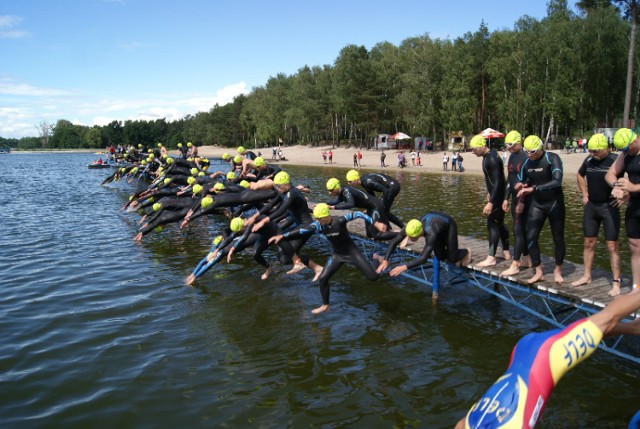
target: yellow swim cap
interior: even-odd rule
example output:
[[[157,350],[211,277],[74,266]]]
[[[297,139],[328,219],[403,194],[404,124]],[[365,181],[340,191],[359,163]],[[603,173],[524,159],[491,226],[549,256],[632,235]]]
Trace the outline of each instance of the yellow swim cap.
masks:
[[[213,239],[213,245],[217,245],[223,240],[223,236],[221,235],[219,235]]]
[[[197,194],[203,191],[203,186],[199,184],[194,184],[192,190],[193,194]]]
[[[247,180],[243,180],[239,182],[239,186],[243,187],[244,188],[248,188],[250,185],[248,181]]]
[[[242,163],[242,157],[240,155],[236,155],[233,159],[234,163],[238,164]]]
[[[177,147],[179,147],[179,148],[183,146],[182,143],[177,143]]]
[[[538,136],[534,135],[530,135],[525,138],[523,145],[525,151],[535,151],[542,148],[543,145],[541,140]]]
[[[323,218],[329,216],[329,208],[327,204],[325,203],[319,203],[314,207],[313,212],[313,217],[317,219]]]
[[[205,209],[213,203],[213,198],[209,196],[205,196],[201,201],[201,208]]]
[[[471,140],[469,144],[470,149],[471,148],[475,148],[482,147],[486,146],[486,142],[485,138],[481,135],[475,135]]]
[[[171,183],[172,179],[170,178],[165,178],[163,181],[164,184],[166,185],[170,183]]]
[[[283,171],[280,171],[280,172],[276,174],[273,180],[274,184],[276,185],[280,185],[289,184],[290,182],[290,177],[288,173]]]
[[[415,219],[412,219],[407,223],[405,227],[405,234],[411,238],[415,238],[418,237],[423,233],[423,229],[422,224],[419,220]]]
[[[223,153],[222,158],[224,161],[228,161],[231,158],[229,154],[227,153]]]
[[[195,167],[194,167],[190,169],[190,173],[195,176],[196,174],[197,176],[198,171],[199,170]]]
[[[226,174],[226,178],[229,180],[232,180],[236,178],[236,176],[235,172],[231,171]]]
[[[188,147],[192,147],[194,145],[190,142],[188,142],[187,145]]]
[[[196,182],[196,178],[192,176],[191,176],[187,178],[187,181],[188,185],[192,185]]]
[[[600,150],[608,148],[608,141],[606,137],[602,134],[599,133],[592,135],[588,142],[588,149],[591,150]]]
[[[349,170],[346,176],[347,183],[348,182],[350,182],[355,181],[360,179],[360,177],[358,171],[354,170]]]
[[[513,130],[509,132],[508,132],[505,138],[505,144],[510,145],[517,144],[521,144],[522,142],[522,137],[520,133],[517,131]]]
[[[263,157],[257,157],[254,161],[254,165],[255,167],[259,167],[265,165],[265,162]]]
[[[244,221],[241,217],[236,217],[231,220],[230,224],[230,228],[232,232],[238,232],[241,230],[244,225]]]
[[[205,172],[204,171],[200,171],[199,173],[198,171],[198,177],[200,177],[205,176]]]
[[[138,171],[138,167],[135,167],[130,170],[130,174],[131,174],[135,175],[139,170]]]
[[[220,191],[221,190],[225,189],[225,187],[223,183],[218,182],[213,186],[213,190],[216,192]]]
[[[159,211],[162,206],[161,203],[154,203],[152,207],[154,212],[155,212]]]
[[[169,157],[166,158],[166,163],[168,164],[172,164],[174,162],[173,158]]]
[[[326,183],[326,188],[328,191],[332,191],[341,188],[339,180],[336,178],[330,178]]]
[[[243,146],[239,146],[237,149],[237,151],[239,154],[243,154],[245,152],[245,148]]]
[[[632,142],[636,140],[637,134],[630,129],[626,128],[620,128],[614,135],[613,142],[615,147],[620,150],[625,150]]]

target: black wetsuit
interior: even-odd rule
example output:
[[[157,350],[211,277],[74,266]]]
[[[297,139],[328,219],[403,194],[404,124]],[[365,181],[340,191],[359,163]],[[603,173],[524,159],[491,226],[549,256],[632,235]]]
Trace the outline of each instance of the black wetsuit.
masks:
[[[269,164],[265,164],[266,168],[262,169],[258,169],[255,180],[270,179],[272,179],[277,173],[281,171],[281,168],[278,166]]]
[[[534,268],[540,265],[539,235],[546,219],[548,218],[554,245],[554,254],[556,266],[562,265],[566,251],[564,236],[565,214],[565,205],[562,187],[563,169],[561,158],[555,153],[544,151],[540,159],[534,161],[527,159],[524,164],[519,177],[519,181],[533,187],[534,191],[530,195],[531,201],[527,219],[526,240]]]
[[[274,190],[247,190],[237,193],[233,192],[229,193],[222,193],[212,196],[214,202],[206,208],[202,208],[200,204],[202,197],[195,203],[197,207],[193,209],[193,214],[190,216],[189,221],[204,215],[214,212],[217,208],[224,207],[233,207],[242,205],[263,203],[277,196],[277,192]]]
[[[337,200],[326,203],[338,210],[345,210],[357,208],[366,210],[366,214],[372,218],[374,222],[379,221],[390,227],[388,218],[386,216],[383,203],[378,197],[368,194],[360,190],[350,186],[343,186],[340,191]],[[372,224],[366,225],[366,233],[368,237],[378,240],[387,240],[393,236],[386,233],[380,233],[373,228]]]
[[[263,253],[269,246],[268,239],[281,233],[281,231],[275,222],[269,220],[261,229],[256,232],[251,232],[252,227],[247,227],[242,235],[234,240],[232,243],[233,248],[236,253],[248,247],[253,246],[253,256],[254,260],[267,269],[269,265],[268,261],[264,258]],[[281,241],[278,245],[283,251],[286,254],[294,252],[290,248],[290,244],[285,241]],[[257,221],[261,221],[263,217],[258,217]]]
[[[145,226],[144,226],[138,231],[145,235],[152,231],[155,227],[178,221],[184,218],[192,206],[192,200],[191,196],[185,196],[181,197],[173,197],[163,198],[160,209],[155,214],[150,217]]]
[[[379,277],[374,268],[359,250],[351,238],[347,228],[347,223],[352,220],[358,218],[364,219],[369,224],[373,223],[372,218],[361,212],[356,212],[358,211],[341,216],[334,216],[329,224],[322,226],[317,220],[308,225],[304,225],[284,234],[285,238],[292,238],[314,234],[312,233],[322,234],[329,240],[333,248],[333,253],[327,262],[324,266],[319,278],[319,285],[323,303],[324,305],[328,305],[330,296],[329,279],[344,263],[349,263],[355,266],[370,280],[375,280]]]
[[[636,239],[640,239],[640,192],[631,192],[627,208],[625,212],[625,228],[628,238]],[[634,184],[640,184],[640,154],[630,156],[627,154],[624,159],[624,171],[627,173],[629,181]]]
[[[505,194],[505,180],[503,163],[495,149],[491,149],[483,156],[482,163],[482,167],[484,175],[486,188],[489,195],[489,202],[492,203],[492,210],[487,219],[487,225],[489,233],[489,256],[495,256],[499,242],[502,243],[503,250],[508,251],[509,247],[509,235],[504,222],[505,213],[502,209],[502,204]]]
[[[583,210],[583,231],[585,237],[597,237],[601,223],[604,228],[604,236],[606,241],[617,241],[621,222],[619,209],[611,205],[612,201],[610,195],[611,189],[605,180],[605,176],[610,166],[617,160],[617,155],[610,153],[603,160],[597,160],[592,156],[587,157],[579,169],[578,174],[587,180],[588,201]]]
[[[515,153],[511,153],[507,163],[507,178],[505,192],[505,200],[510,197],[511,201],[511,213],[513,220],[512,226],[514,238],[514,252],[513,256],[516,261],[520,260],[522,255],[527,256],[529,253],[525,240],[526,221],[530,204],[531,198],[527,197],[521,199],[524,204],[523,212],[518,214],[516,211],[517,205],[520,200],[516,197],[518,192],[514,187],[518,182],[518,178],[523,165],[528,158],[525,151],[521,150]]]
[[[423,229],[423,236],[425,240],[425,244],[421,253],[417,258],[406,264],[407,269],[412,269],[426,263],[428,259],[433,252],[440,261],[447,261],[451,263],[456,263],[464,258],[467,253],[467,249],[459,249],[458,242],[457,223],[451,216],[443,212],[437,211],[431,211],[425,215],[420,219]],[[385,256],[385,260],[389,261],[398,244],[406,237],[406,232],[403,228],[390,243]]]
[[[364,190],[371,195],[376,195],[375,192],[382,192],[381,202],[383,203],[385,216],[392,222],[402,228],[404,227],[404,223],[395,215],[390,212],[390,209],[394,201],[401,189],[400,183],[395,179],[387,175],[379,173],[372,173],[364,175],[360,179],[360,183]]]

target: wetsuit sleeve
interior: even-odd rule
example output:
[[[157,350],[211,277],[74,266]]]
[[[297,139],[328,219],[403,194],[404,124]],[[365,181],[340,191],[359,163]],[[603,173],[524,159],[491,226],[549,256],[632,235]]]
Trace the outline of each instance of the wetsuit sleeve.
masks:
[[[349,222],[356,219],[362,219],[369,224],[371,224],[374,222],[372,218],[364,213],[359,211],[355,211],[355,212],[345,214],[343,217],[345,218],[347,222]]]
[[[398,234],[395,238],[390,241],[384,259],[389,262],[391,256],[399,244],[406,236],[404,228],[398,233]]]
[[[321,229],[319,224],[315,221],[308,225],[302,225],[290,231],[284,233],[283,236],[285,238],[291,238],[289,239],[297,238],[315,233],[319,233]]]
[[[282,195],[278,194],[264,205],[259,211],[260,215],[265,215],[275,208],[277,204],[282,203]]]
[[[583,162],[581,166],[578,171],[578,174],[583,177],[586,177],[587,167],[587,161],[592,157],[587,157]]]
[[[268,214],[269,219],[276,222],[286,216],[294,201],[295,195],[292,195],[292,190],[287,192],[287,198],[283,198],[283,202],[275,210]]]
[[[551,172],[551,180],[541,185],[536,185],[536,191],[545,191],[561,187],[563,178],[563,167],[562,162],[560,158],[557,154],[548,152],[546,153],[549,157]]]
[[[222,249],[229,245],[237,236],[237,233],[232,232],[231,234],[230,234],[226,237],[223,240],[219,245],[219,248]],[[251,229],[249,228],[248,228],[246,229]]]
[[[427,242],[426,242],[421,253],[417,258],[410,262],[406,264],[407,269],[411,269],[421,265],[427,262],[433,251],[433,246]]]
[[[486,170],[489,174],[489,179],[492,184],[495,184],[492,189],[489,198],[489,202],[495,202],[497,197],[503,190],[500,186],[496,186],[503,180],[504,171],[503,173],[503,168],[500,164],[498,156],[492,156],[490,157],[486,157]]]
[[[344,210],[345,209],[350,209],[355,207],[355,200],[353,194],[347,189],[343,189],[341,192],[341,198],[337,204],[330,204],[336,209]]]
[[[234,240],[233,243],[232,247],[236,248],[236,249],[240,247],[247,239],[248,237],[251,233],[251,227],[247,227],[242,235]]]
[[[388,193],[388,189],[384,186],[381,184],[370,178],[366,178],[362,184],[363,188],[371,195],[375,195],[374,191],[382,192],[384,196]]]

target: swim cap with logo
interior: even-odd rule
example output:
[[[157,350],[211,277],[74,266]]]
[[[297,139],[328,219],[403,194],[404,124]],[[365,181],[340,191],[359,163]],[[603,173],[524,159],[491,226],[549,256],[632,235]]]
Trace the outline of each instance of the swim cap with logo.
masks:
[[[506,136],[505,137],[505,144],[510,145],[517,144],[521,144],[522,142],[522,138],[521,134],[517,131],[513,130],[509,132],[508,132]]]
[[[358,171],[354,170],[350,170],[347,174],[346,176],[346,180],[349,182],[355,181],[360,179],[360,177]]]
[[[209,196],[205,196],[201,201],[201,208],[205,209],[213,203],[213,198]]]
[[[624,150],[637,138],[637,134],[630,129],[626,128],[620,128],[614,135],[613,142],[615,147],[620,150]]]
[[[245,152],[245,148],[243,146],[239,146],[237,149],[237,152],[241,154],[243,154]]]
[[[238,232],[241,230],[244,225],[244,221],[241,217],[236,217],[231,220],[230,224],[230,228],[232,232]]]
[[[317,219],[322,218],[329,216],[329,208],[327,204],[325,203],[319,203],[314,207],[313,212],[313,217]]]
[[[407,223],[405,227],[405,231],[406,235],[412,238],[414,238],[418,237],[423,233],[423,229],[422,224],[419,220],[415,219],[412,219]]]
[[[255,167],[259,167],[265,165],[265,162],[263,157],[257,157],[254,161],[254,165]]]
[[[289,184],[290,182],[290,177],[288,173],[283,171],[280,171],[280,172],[276,174],[273,180],[274,184],[277,185]]]
[[[485,138],[481,135],[475,135],[471,140],[469,144],[470,149],[471,148],[475,148],[482,147],[486,146],[486,142]]]
[[[592,135],[588,142],[588,149],[591,150],[600,150],[608,148],[608,141],[606,137],[602,134],[599,133]]]
[[[336,178],[330,178],[326,183],[326,188],[328,191],[332,191],[341,188],[339,180]]]
[[[528,135],[524,141],[523,146],[526,151],[534,151],[542,148],[542,142],[540,138],[538,136],[534,135]]]

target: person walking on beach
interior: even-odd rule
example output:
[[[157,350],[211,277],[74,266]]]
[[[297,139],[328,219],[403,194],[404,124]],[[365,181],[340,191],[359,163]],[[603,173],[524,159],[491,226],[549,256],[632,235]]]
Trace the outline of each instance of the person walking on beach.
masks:
[[[612,189],[611,196],[620,201],[628,200],[628,205],[625,214],[625,227],[631,255],[632,287],[632,292],[640,292],[640,155],[640,139],[636,133],[626,128],[621,128],[615,133],[613,141],[615,146],[621,153],[605,175],[605,179]]]
[[[512,351],[509,365],[506,371],[469,410],[465,417],[456,424],[455,429],[506,428],[534,428],[544,411],[548,398],[563,376],[594,353],[604,337],[623,335],[640,335],[640,317],[631,322],[621,322],[621,320],[640,310],[640,294],[631,294],[615,299],[602,310],[587,318],[578,320],[564,328],[535,333],[529,333],[519,340]]]
[[[583,254],[584,272],[581,278],[571,283],[574,287],[589,284],[591,280],[591,274],[600,224],[604,226],[604,234],[613,276],[611,290],[607,293],[611,296],[616,296],[620,294],[620,256],[617,242],[620,228],[620,214],[619,209],[620,201],[610,198],[610,189],[605,179],[605,175],[618,156],[609,153],[608,141],[603,134],[595,134],[588,140],[588,150],[590,154],[584,161],[577,174],[578,187],[582,195],[582,201],[584,205],[583,218],[584,246]]]
[[[505,212],[502,208],[502,204],[504,200],[505,186],[504,166],[500,158],[495,149],[490,149],[487,145],[486,139],[481,135],[475,135],[470,142],[470,148],[476,156],[482,158],[482,168],[485,180],[485,185],[487,189],[486,203],[483,209],[482,214],[487,217],[487,226],[489,233],[489,250],[487,258],[476,265],[481,268],[497,265],[496,256],[498,244],[502,243],[503,257],[506,261],[510,259],[509,248],[509,234],[504,223]]]
[[[511,213],[513,221],[512,228],[514,240],[513,259],[510,267],[501,273],[502,276],[512,276],[518,274],[521,268],[527,268],[531,267],[531,260],[528,249],[525,242],[525,237],[526,221],[528,213],[530,198],[526,198],[521,208],[521,212],[517,212],[518,202],[516,186],[521,169],[527,159],[526,153],[522,150],[522,139],[521,134],[517,131],[513,130],[508,133],[505,138],[505,144],[507,149],[510,153],[507,163],[507,177],[505,193],[505,198],[502,204],[502,208],[505,213],[509,210],[509,203],[511,203]]]
[[[554,281],[559,284],[564,281],[561,270],[566,251],[564,235],[565,217],[565,206],[562,186],[563,174],[563,167],[561,158],[556,153],[545,151],[542,142],[538,136],[530,135],[524,140],[524,148],[527,158],[521,170],[516,188],[518,192],[517,197],[522,199],[530,196],[531,202],[527,218],[526,240],[535,272],[533,276],[526,281],[530,284],[544,280],[540,256],[539,238],[541,229],[548,218],[554,245],[554,256],[555,260]],[[519,202],[517,210],[521,211],[520,205],[525,203]]]

